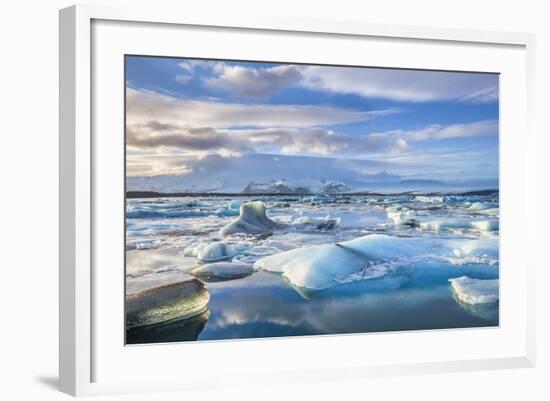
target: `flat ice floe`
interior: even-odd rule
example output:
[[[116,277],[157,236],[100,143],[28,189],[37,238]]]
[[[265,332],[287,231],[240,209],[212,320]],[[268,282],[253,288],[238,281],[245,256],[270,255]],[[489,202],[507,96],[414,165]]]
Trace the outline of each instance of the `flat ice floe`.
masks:
[[[470,278],[466,276],[461,276],[463,277],[449,279],[452,289],[458,300],[464,303],[472,305],[498,302],[499,298],[499,279],[485,280]]]
[[[193,277],[176,283],[152,288],[134,293],[126,297],[126,313],[127,327],[131,328],[161,323],[176,319],[182,319],[191,317],[200,314],[204,312],[210,299],[210,295],[203,283]]]
[[[193,275],[202,279],[219,281],[236,279],[248,276],[254,272],[254,267],[250,264],[235,262],[218,262],[216,263],[206,264],[193,269],[190,273]]]
[[[255,268],[280,273],[295,286],[315,290],[321,290],[340,284],[356,280],[377,278],[385,275],[395,266],[395,262],[402,258],[410,258],[420,254],[433,253],[433,245],[416,238],[403,238],[374,234],[335,244],[327,244],[300,248],[265,257],[257,261],[254,266]]]
[[[282,226],[266,216],[266,208],[263,202],[259,201],[255,202],[247,202],[240,205],[240,213],[239,217],[221,229],[220,231],[222,235],[227,235],[239,233],[252,234],[260,234],[269,233]]]
[[[427,260],[437,260],[443,263],[460,265],[464,257],[468,257],[468,263],[493,264],[498,262],[498,241],[493,239],[471,240],[431,240],[420,238],[406,238],[377,234],[373,234],[334,244],[327,244],[304,247],[276,254],[259,259],[255,264],[254,268],[282,274],[293,286],[315,290],[321,290],[348,282],[382,277],[416,261]]]

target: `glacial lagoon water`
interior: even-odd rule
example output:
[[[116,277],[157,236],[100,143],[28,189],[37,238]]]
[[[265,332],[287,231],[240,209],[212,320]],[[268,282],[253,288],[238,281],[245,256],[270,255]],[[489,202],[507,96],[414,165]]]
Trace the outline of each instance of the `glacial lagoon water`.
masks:
[[[128,326],[127,344],[372,332],[497,326],[499,321],[498,304],[499,253],[498,244],[498,191],[471,195],[372,195],[223,197],[217,196],[146,199],[129,199],[127,205],[126,280],[128,308],[139,311],[139,325]],[[173,299],[174,285],[188,282],[181,299]]]

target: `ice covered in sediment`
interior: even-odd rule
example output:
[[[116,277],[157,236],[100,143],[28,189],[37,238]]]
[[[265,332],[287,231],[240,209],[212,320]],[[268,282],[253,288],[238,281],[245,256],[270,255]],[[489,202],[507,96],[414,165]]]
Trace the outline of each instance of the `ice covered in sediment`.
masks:
[[[222,280],[228,280],[246,277],[254,272],[254,267],[250,264],[235,262],[218,262],[209,264],[202,265],[192,270],[190,273],[195,276],[200,278]]]
[[[257,261],[254,266],[257,269],[280,273],[295,286],[315,290],[321,290],[354,280],[378,278],[384,276],[395,266],[395,262],[401,258],[412,257],[421,254],[431,254],[437,246],[417,238],[401,238],[378,234],[374,234],[335,244],[326,244],[300,248],[265,257]]]
[[[252,234],[256,234],[269,233],[280,227],[280,225],[266,216],[266,208],[263,202],[259,201],[247,202],[240,205],[240,213],[239,217],[221,229],[220,231],[222,235],[227,235],[239,233]]]
[[[291,223],[296,226],[313,226],[320,230],[332,230],[338,228],[340,222],[340,218],[330,218],[328,215],[323,218],[316,218],[309,216],[299,216]]]
[[[411,210],[403,209],[396,207],[392,207],[387,209],[387,214],[390,219],[393,220],[394,224],[398,225],[402,225],[417,226],[418,224],[418,218],[415,212]]]
[[[190,278],[179,282],[152,288],[137,292],[127,296],[126,301],[126,323],[128,328],[151,325],[177,319],[182,319],[191,317],[204,312],[211,296],[202,282],[194,278]]]
[[[249,249],[249,245],[243,243],[235,244],[228,244],[221,242],[214,242],[206,243],[202,242],[194,246],[187,247],[184,252],[184,256],[194,257],[201,262],[209,263],[221,261],[229,259],[244,252]]]
[[[472,305],[498,302],[499,298],[499,279],[474,279],[463,275],[462,277],[449,279],[453,291],[459,301]]]

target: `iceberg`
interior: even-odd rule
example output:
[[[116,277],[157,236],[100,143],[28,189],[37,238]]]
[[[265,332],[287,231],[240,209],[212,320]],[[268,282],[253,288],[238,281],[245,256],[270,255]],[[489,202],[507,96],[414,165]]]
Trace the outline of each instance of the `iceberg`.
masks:
[[[491,238],[487,239],[482,239],[452,242],[451,245],[454,245],[451,256],[447,259],[450,263],[457,265],[474,264],[485,264],[493,266],[498,264],[499,256],[499,240],[496,238]]]
[[[213,214],[219,217],[228,217],[237,216],[239,215],[239,211],[234,209],[228,208],[219,208],[215,210]]]
[[[210,263],[222,261],[230,259],[233,257],[243,253],[250,247],[245,244],[228,244],[221,242],[213,242],[211,243],[200,243],[195,246],[191,246],[185,249],[184,256],[195,257],[199,262]]]
[[[472,227],[480,231],[495,231],[499,230],[499,224],[498,220],[484,220],[482,221],[476,221],[471,223]]]
[[[254,273],[254,269],[252,265],[243,263],[233,262],[216,262],[218,263],[205,264],[194,269],[189,273],[195,276],[208,281],[222,281],[243,278]]]
[[[466,209],[474,211],[482,210],[490,208],[491,207],[486,204],[481,202],[474,202]]]
[[[227,209],[235,210],[239,211],[240,210],[241,202],[238,200],[234,200],[230,202],[229,203],[227,207],[229,208]]]
[[[279,273],[294,286],[314,290],[321,290],[352,281],[379,278],[394,270],[399,264],[399,259],[432,253],[437,246],[416,238],[401,238],[378,234],[372,234],[336,244],[326,244],[300,248],[276,254],[259,259],[253,266],[257,269]]]
[[[403,210],[398,207],[392,207],[387,210],[388,219],[389,218],[395,223],[393,224],[414,227],[418,226],[418,218],[415,212],[411,210]]]
[[[458,300],[464,303],[472,305],[498,302],[499,298],[499,279],[484,280],[480,279],[474,279],[463,275],[462,277],[449,279],[452,289]]]
[[[131,328],[144,326],[161,323],[177,319],[184,319],[201,314],[205,311],[210,298],[210,295],[205,286],[202,282],[194,278],[192,278],[172,284],[151,288],[128,295],[126,299],[126,318],[127,328]]]
[[[239,217],[221,229],[220,232],[223,235],[229,235],[238,233],[253,234],[261,234],[270,233],[283,226],[268,218],[266,214],[266,208],[263,202],[259,201],[254,202],[247,202],[240,205],[240,213]]]

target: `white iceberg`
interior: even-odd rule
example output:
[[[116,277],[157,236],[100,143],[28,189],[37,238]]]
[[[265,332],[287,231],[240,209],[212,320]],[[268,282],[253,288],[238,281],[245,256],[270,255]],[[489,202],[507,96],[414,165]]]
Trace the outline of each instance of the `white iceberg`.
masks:
[[[191,278],[183,281],[167,285],[152,288],[134,293],[126,297],[126,318],[127,328],[144,326],[161,323],[176,319],[184,319],[204,313],[211,296],[202,282],[194,278]]]
[[[466,209],[474,211],[484,210],[489,208],[491,207],[486,204],[481,202],[474,202]]]
[[[254,266],[257,269],[280,273],[294,286],[314,290],[321,290],[352,281],[376,278],[381,277],[392,271],[401,258],[405,258],[433,252],[433,248],[437,246],[415,238],[403,238],[374,234],[361,237],[356,239],[335,244],[327,244],[295,249],[262,258],[257,261]]]
[[[498,264],[499,258],[499,242],[498,238],[491,238],[487,239],[482,239],[461,241],[451,242],[452,250],[452,255],[447,259],[450,263],[458,265],[471,264],[481,264],[494,265]]]
[[[184,256],[195,257],[199,262],[210,263],[222,261],[230,259],[235,256],[243,253],[250,248],[247,244],[228,244],[221,242],[213,242],[209,243],[200,243],[194,246],[191,246],[185,249]]]
[[[240,205],[240,213],[239,217],[221,229],[220,231],[222,235],[227,235],[239,233],[252,234],[257,234],[270,233],[281,226],[281,225],[268,218],[266,214],[266,208],[263,202],[259,201],[254,202],[248,202]]]
[[[241,278],[248,276],[255,272],[252,265],[243,263],[233,262],[218,262],[216,263],[206,264],[193,269],[190,273],[194,276],[208,280],[217,280],[215,281],[229,280]]]
[[[472,305],[498,302],[499,298],[499,279],[473,279],[463,275],[462,277],[449,279],[452,289],[458,300],[464,303]]]
[[[498,220],[485,220],[481,221],[476,221],[471,223],[472,227],[477,230],[482,231],[495,231],[499,230],[499,224]]]

